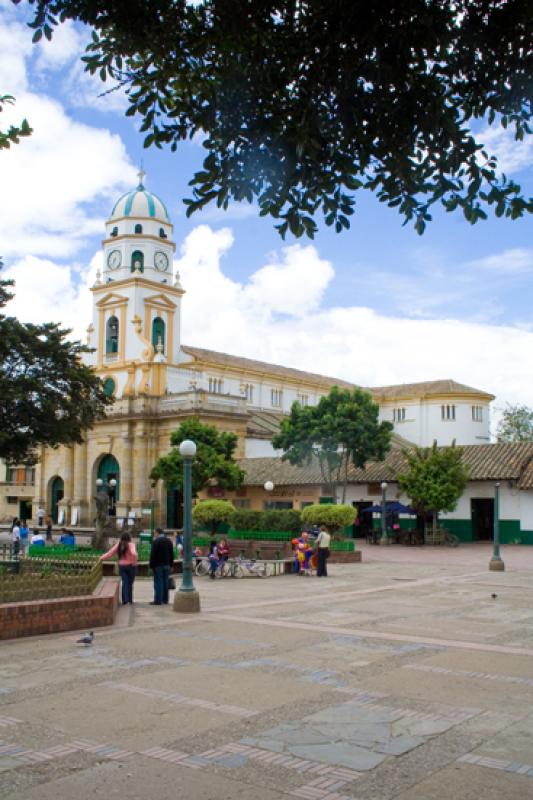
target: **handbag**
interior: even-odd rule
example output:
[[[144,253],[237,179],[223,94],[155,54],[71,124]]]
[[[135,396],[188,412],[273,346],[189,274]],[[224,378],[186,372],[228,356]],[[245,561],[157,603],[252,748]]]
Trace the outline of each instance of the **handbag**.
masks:
[[[176,584],[174,578],[171,576],[169,576],[168,581],[168,589],[171,590],[175,590],[176,588]]]

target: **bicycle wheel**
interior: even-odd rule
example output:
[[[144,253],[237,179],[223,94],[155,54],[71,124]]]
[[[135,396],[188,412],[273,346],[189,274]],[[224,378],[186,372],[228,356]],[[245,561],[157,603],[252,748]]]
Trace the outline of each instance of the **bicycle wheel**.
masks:
[[[207,560],[203,558],[197,565],[195,570],[195,574],[200,577],[207,575],[209,571],[209,564]]]
[[[230,564],[226,561],[222,561],[224,562],[220,563],[218,568],[217,569],[218,575],[221,577],[227,577],[231,576],[231,568]]]

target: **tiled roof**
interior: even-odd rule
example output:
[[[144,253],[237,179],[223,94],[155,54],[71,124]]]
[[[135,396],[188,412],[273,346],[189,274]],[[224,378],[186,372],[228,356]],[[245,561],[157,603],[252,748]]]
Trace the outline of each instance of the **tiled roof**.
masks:
[[[337,378],[329,377],[292,368],[219,352],[186,345],[182,345],[182,351],[200,361],[208,362],[223,367],[228,367],[244,371],[252,371],[271,374],[283,378],[318,384],[326,388],[336,385],[345,388],[354,389],[355,385]]]
[[[210,350],[186,345],[182,345],[182,351],[196,360],[216,365],[225,368],[232,368],[243,372],[250,371],[264,373],[283,378],[314,384],[318,387],[329,389],[333,385],[349,389],[362,388],[372,394],[375,399],[382,400],[393,399],[397,397],[420,397],[436,395],[470,394],[493,399],[493,396],[488,393],[465,385],[449,379],[378,387],[359,387],[355,384],[336,378],[292,368]]]
[[[495,398],[488,393],[460,383],[450,379],[438,380],[377,387],[371,387],[368,389],[375,398],[384,400],[393,399],[397,397],[414,398],[439,395],[471,394],[479,396]]]
[[[533,443],[519,443],[517,444],[500,444],[470,445],[461,448],[464,462],[468,465],[470,480],[514,481],[520,489],[533,489]],[[278,485],[291,485],[322,484],[322,479],[318,463],[315,459],[310,465],[294,466],[277,458],[241,459],[240,464],[246,473],[245,485],[261,485],[267,480],[271,480]],[[350,483],[371,483],[385,481],[393,482],[405,466],[405,460],[402,449],[393,446],[383,462],[368,462],[365,469],[350,469],[348,479]]]
[[[258,437],[271,439],[275,434],[279,432],[281,420],[283,419],[283,415],[269,412],[258,412],[252,413],[247,423],[246,433],[248,438]]]

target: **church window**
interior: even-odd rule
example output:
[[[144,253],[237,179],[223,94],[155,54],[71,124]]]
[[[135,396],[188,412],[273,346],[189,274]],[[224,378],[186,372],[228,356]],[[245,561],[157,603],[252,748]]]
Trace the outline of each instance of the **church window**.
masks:
[[[254,389],[254,388],[253,384],[244,384],[243,389],[243,393],[248,403],[253,403]]]
[[[441,420],[454,421],[455,419],[455,405],[441,405]]]
[[[114,226],[111,231],[111,235],[112,237],[116,237],[118,234],[118,227],[116,226]]]
[[[221,394],[223,390],[223,383],[222,379],[219,379],[211,377],[209,379],[209,393],[216,393]]]
[[[406,417],[406,412],[405,408],[396,408],[394,409],[393,410],[393,422],[404,422]]]
[[[137,234],[142,234],[143,231],[142,226],[141,224],[135,224],[134,233]]]
[[[140,251],[133,251],[131,258],[131,272],[139,271],[140,273],[144,272],[144,254]]]
[[[160,342],[163,347],[163,354],[165,351],[165,322],[159,317],[154,317],[152,324],[152,344],[155,350]]]
[[[309,402],[309,396],[306,394],[298,394],[297,397],[297,402],[303,407],[308,406]]]
[[[115,392],[116,387],[115,382],[112,378],[109,377],[105,379],[103,386],[105,395],[110,398]]]
[[[116,316],[112,316],[107,320],[106,329],[106,354],[114,354],[118,353],[118,344],[119,324]]]
[[[274,407],[282,407],[282,390],[276,389],[271,389],[271,405]]]
[[[482,406],[472,406],[472,420],[481,422],[483,417],[482,416],[482,410],[483,412]]]
[[[166,240],[167,236],[163,228],[160,228],[159,231],[159,237]]]

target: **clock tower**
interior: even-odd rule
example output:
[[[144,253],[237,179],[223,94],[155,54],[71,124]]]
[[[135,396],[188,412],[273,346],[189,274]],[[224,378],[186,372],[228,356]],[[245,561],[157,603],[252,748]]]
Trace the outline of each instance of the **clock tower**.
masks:
[[[145,395],[161,395],[166,391],[166,368],[177,363],[180,346],[180,306],[183,293],[178,279],[174,281],[172,267],[175,245],[172,240],[173,228],[165,205],[157,196],[145,189],[144,180],[145,174],[141,169],[137,188],[123,195],[116,203],[106,224],[106,237],[103,241],[103,271],[98,273],[93,291],[93,320],[88,330],[88,345],[96,349],[88,360],[105,382],[106,390],[118,398]]]

